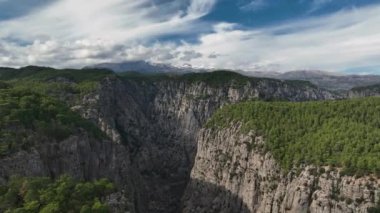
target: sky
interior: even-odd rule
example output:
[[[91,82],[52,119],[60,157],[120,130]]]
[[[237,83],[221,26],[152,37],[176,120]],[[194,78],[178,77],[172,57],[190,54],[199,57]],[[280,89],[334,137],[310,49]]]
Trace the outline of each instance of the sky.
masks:
[[[119,62],[131,60],[144,60],[156,63],[166,63],[178,66],[190,65],[199,68],[230,69],[252,71],[276,71],[281,72],[293,70],[319,70],[359,74],[368,73],[380,73],[380,0],[137,0],[0,0],[0,66],[19,67],[30,65],[49,66],[60,68],[78,68],[103,62]]]

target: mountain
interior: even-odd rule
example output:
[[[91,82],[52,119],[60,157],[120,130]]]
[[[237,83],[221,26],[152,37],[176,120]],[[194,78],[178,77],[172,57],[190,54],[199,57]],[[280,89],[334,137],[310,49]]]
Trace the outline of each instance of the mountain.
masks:
[[[153,63],[145,61],[124,61],[126,62],[116,63],[103,63],[85,67],[85,69],[89,69],[98,68],[107,69],[111,70],[115,72],[126,72],[131,71],[145,73],[178,73],[199,72],[204,70],[199,69],[195,69],[190,66],[177,67],[167,64],[157,63]]]
[[[287,80],[302,80],[309,81],[318,86],[322,88],[333,90],[347,90],[351,89],[355,87],[360,87],[367,86],[380,83],[380,76],[376,75],[347,75],[336,73],[331,73],[322,71],[305,70],[301,71],[294,71],[282,73],[274,72],[246,72],[249,76],[264,77],[273,78]]]
[[[351,98],[358,98],[376,96],[380,96],[380,84],[374,84],[374,85],[359,87],[352,88],[348,93],[348,96]]]
[[[380,83],[380,76],[376,75],[347,75],[316,70],[301,70],[297,71],[293,71],[282,73],[278,72],[264,71],[263,72],[257,71],[252,72],[244,71],[235,71],[248,76],[266,78],[273,78],[283,80],[299,80],[308,81],[322,88],[337,91],[342,91],[349,90],[355,87],[362,87]],[[195,69],[190,66],[177,67],[166,64],[159,64],[142,61],[128,61],[120,63],[106,63],[85,67],[85,68],[97,68],[108,69],[117,72],[124,72],[131,71],[143,73],[179,73],[202,72],[211,71],[204,69]]]
[[[51,181],[50,208],[59,208],[57,212],[67,212],[67,205],[56,205],[79,187],[78,191],[88,192],[85,199],[72,203],[84,209],[107,206],[109,212],[153,213],[198,212],[264,212],[298,212],[331,210],[336,212],[365,211],[369,208],[376,208],[378,186],[376,182],[377,162],[373,160],[377,155],[377,144],[371,141],[377,134],[376,127],[379,115],[376,110],[378,99],[369,98],[362,102],[338,101],[342,97],[305,81],[249,77],[230,71],[177,74],[157,73],[153,75],[133,72],[117,73],[102,69],[62,70],[38,67],[26,67],[19,69],[0,68],[0,211],[34,207],[30,212],[39,212],[41,204],[45,209],[44,195],[40,200],[38,190],[40,179],[29,179],[44,177]],[[113,190],[96,194],[96,180],[105,178],[114,185]],[[357,164],[344,157],[352,149],[361,150],[358,156],[351,155],[352,159],[360,159]],[[69,184],[61,181],[63,175],[71,176],[76,182]],[[335,123],[340,131],[333,131]],[[318,143],[305,143],[315,139]]]
[[[380,164],[376,164],[379,150],[363,149],[379,137],[377,120],[380,116],[378,108],[380,102],[379,98],[297,103],[281,102],[247,102],[227,106],[217,111],[198,134],[198,146],[190,181],[184,194],[184,212],[228,212],[232,213],[249,212],[355,212],[379,212],[378,195]]]

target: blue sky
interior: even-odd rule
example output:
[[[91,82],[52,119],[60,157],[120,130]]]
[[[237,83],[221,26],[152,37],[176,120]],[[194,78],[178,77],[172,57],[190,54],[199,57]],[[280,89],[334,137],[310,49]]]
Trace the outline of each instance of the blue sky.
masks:
[[[190,64],[195,67],[237,69],[252,71],[282,71],[306,69],[353,73],[380,73],[380,1],[358,0],[138,0],[27,0],[0,0],[0,66],[21,67],[29,64],[60,67],[82,67],[90,64],[106,62],[118,62],[128,60],[146,60],[154,62],[169,63],[179,66]]]
[[[372,4],[377,1],[367,0],[291,0],[258,0],[254,1],[250,0],[221,0],[216,3],[214,10],[204,17],[206,20],[231,22],[238,23],[247,27],[260,27],[270,25],[280,24],[284,22],[289,21],[316,16],[326,15],[341,10],[364,6]]]

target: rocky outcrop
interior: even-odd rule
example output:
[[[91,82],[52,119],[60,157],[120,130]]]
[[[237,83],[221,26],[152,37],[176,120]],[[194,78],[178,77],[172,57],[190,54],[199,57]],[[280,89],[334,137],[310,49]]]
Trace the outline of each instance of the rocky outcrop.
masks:
[[[351,89],[348,93],[348,97],[351,98],[358,98],[374,96],[379,97],[380,95],[380,85],[376,84],[378,85],[374,85],[365,87],[360,87]]]
[[[191,179],[183,199],[183,212],[187,213],[194,212],[266,212],[270,213],[281,212],[367,212],[367,208],[375,206],[379,200],[380,190],[379,179],[372,177],[364,177],[358,178],[347,176],[341,176],[338,170],[326,167],[322,168],[311,166],[304,167],[299,171],[286,172],[281,169],[270,153],[264,152],[262,148],[265,139],[251,131],[247,134],[243,134],[240,130],[240,125],[234,124],[229,128],[216,130],[204,129],[199,133],[198,144],[198,151],[195,159],[195,163],[191,173]]]
[[[333,94],[315,87],[309,84],[266,79],[256,79],[237,86],[234,80],[224,84],[212,85],[202,81],[191,81],[182,79],[142,80],[122,79],[113,75],[102,80],[97,90],[85,95],[59,94],[59,98],[69,104],[72,110],[78,112],[83,117],[95,123],[104,132],[109,136],[110,141],[101,141],[89,139],[86,135],[76,135],[62,142],[47,142],[26,152],[20,152],[14,155],[1,159],[0,177],[6,178],[13,174],[32,176],[49,176],[54,177],[66,173],[82,179],[95,179],[101,177],[106,177],[120,185],[118,192],[108,198],[110,204],[121,211],[125,202],[130,212],[178,212],[180,208],[180,201],[190,177],[190,172],[193,165],[197,148],[196,136],[205,122],[217,109],[226,104],[253,99],[277,99],[293,101],[320,100],[337,98]],[[240,199],[232,193],[225,191],[226,195]],[[201,183],[208,185],[208,182]]]
[[[336,73],[328,72],[317,70],[299,70],[297,71],[292,71],[283,73],[273,72],[254,72],[248,73],[252,76],[265,77],[278,79],[299,80],[309,81],[314,84],[321,88],[337,91],[342,91],[349,90],[355,87],[361,87],[380,83],[380,76],[376,75],[343,75],[340,73]]]
[[[141,179],[146,188],[140,189],[140,193],[146,195],[145,201],[149,212],[177,212],[183,192],[188,182],[196,151],[196,136],[200,128],[213,113],[223,105],[251,99],[278,99],[296,101],[332,99],[336,97],[332,94],[308,84],[292,84],[282,81],[264,79],[253,81],[237,87],[232,80],[227,84],[217,86],[208,84],[204,82],[191,82],[184,80],[173,79],[150,81],[122,80],[118,78],[107,78],[102,82],[99,90],[95,93],[85,96],[73,109],[81,113],[83,117],[95,121],[115,142],[127,145],[131,151],[131,161],[134,167],[141,175]]]
[[[78,179],[87,181],[102,178],[107,178],[116,184],[118,191],[110,197],[118,197],[119,202],[110,203],[113,208],[113,212],[135,212],[135,209],[144,209],[139,203],[140,199],[136,194],[135,189],[139,189],[138,175],[132,168],[129,158],[129,152],[127,148],[121,145],[116,144],[108,140],[99,140],[89,136],[87,133],[83,132],[82,134],[74,135],[59,143],[53,140],[42,141],[36,146],[27,151],[20,151],[8,157],[0,159],[0,183],[7,181],[10,177],[15,175],[22,176],[43,176],[55,178],[66,174]]]

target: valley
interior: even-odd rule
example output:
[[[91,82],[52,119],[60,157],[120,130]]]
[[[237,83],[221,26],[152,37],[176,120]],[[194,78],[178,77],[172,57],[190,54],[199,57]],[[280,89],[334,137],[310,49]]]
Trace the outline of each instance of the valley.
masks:
[[[101,199],[111,212],[261,212],[316,212],[320,211],[351,212],[365,212],[370,208],[377,208],[379,188],[377,176],[379,167],[376,160],[379,156],[377,137],[378,126],[377,98],[358,99],[368,95],[351,91],[339,93],[320,88],[306,81],[248,77],[229,71],[218,71],[210,73],[160,74],[119,73],[101,69],[62,70],[40,67],[27,67],[19,69],[0,68],[1,125],[0,184],[6,184],[13,176],[58,178],[63,175],[68,175],[78,180],[90,182],[105,177],[115,185],[115,191]],[[339,131],[331,132],[328,125],[335,125]],[[0,211],[5,209],[0,200]],[[352,100],[341,100],[349,97],[356,98]],[[358,154],[353,159],[352,153]]]

